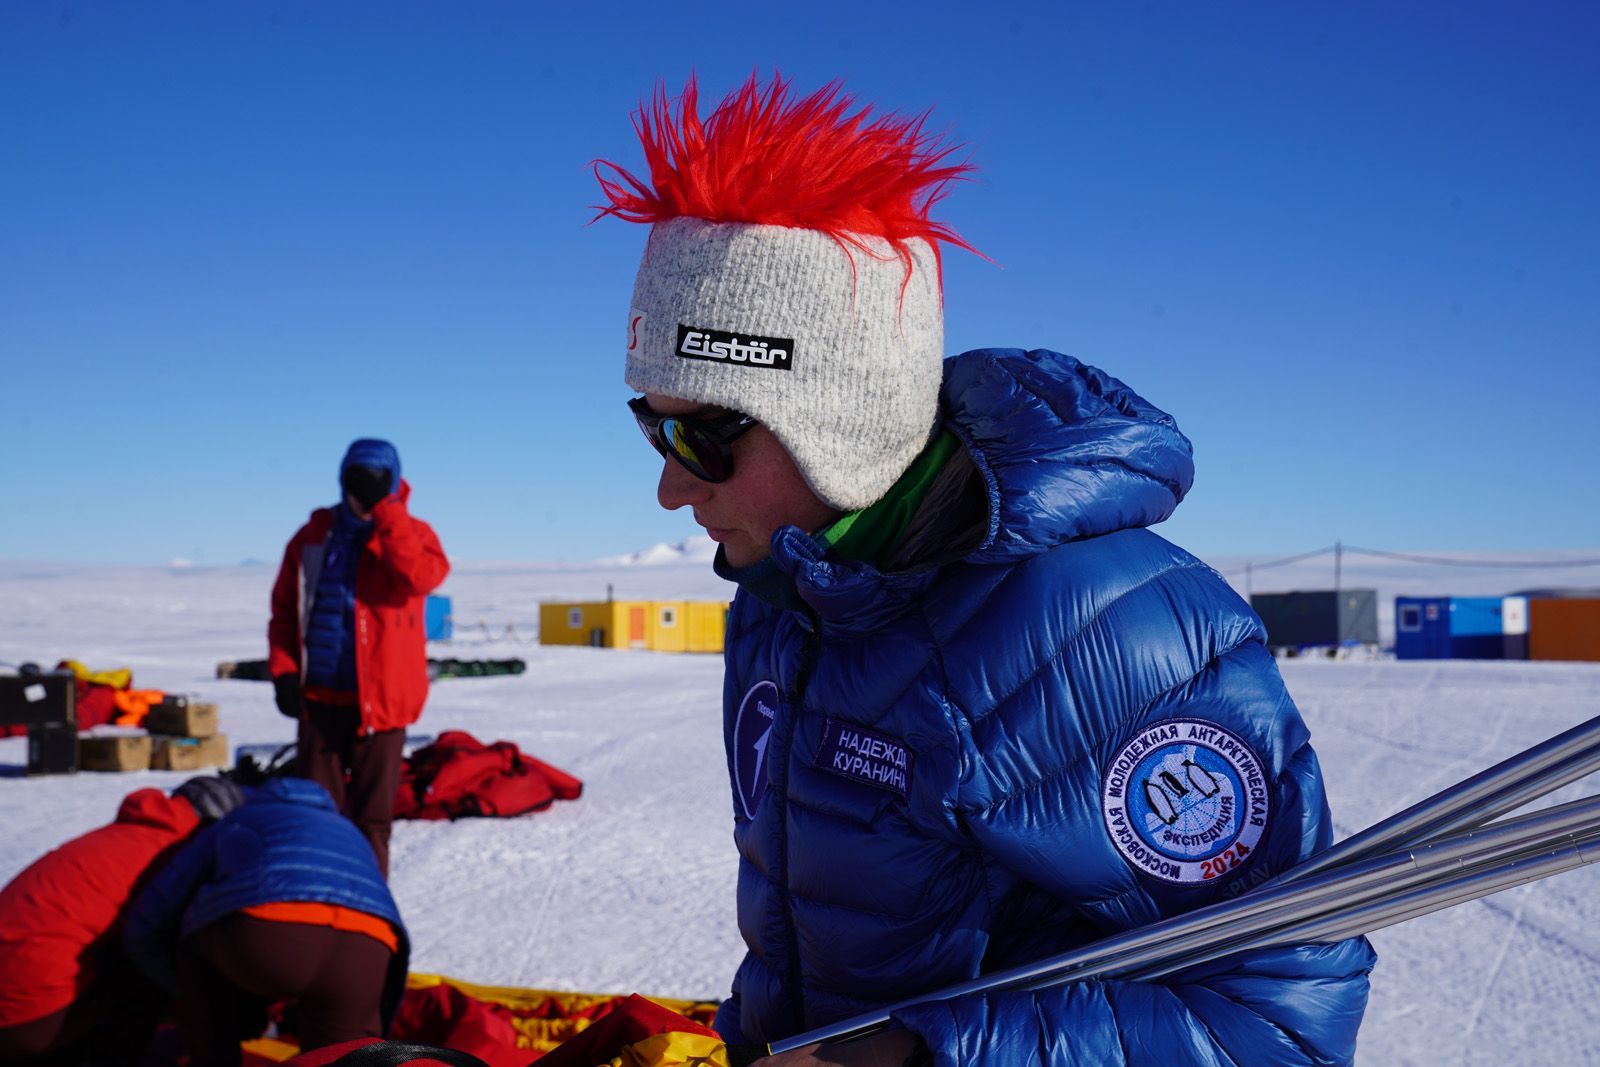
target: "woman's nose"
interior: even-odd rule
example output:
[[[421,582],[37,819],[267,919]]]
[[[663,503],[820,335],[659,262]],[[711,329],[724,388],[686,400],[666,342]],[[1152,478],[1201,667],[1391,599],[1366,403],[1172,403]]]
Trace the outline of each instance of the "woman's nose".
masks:
[[[713,486],[689,473],[682,465],[670,458],[663,461],[663,468],[658,484],[657,500],[660,506],[667,510],[674,510],[681,507],[698,505],[708,499]]]

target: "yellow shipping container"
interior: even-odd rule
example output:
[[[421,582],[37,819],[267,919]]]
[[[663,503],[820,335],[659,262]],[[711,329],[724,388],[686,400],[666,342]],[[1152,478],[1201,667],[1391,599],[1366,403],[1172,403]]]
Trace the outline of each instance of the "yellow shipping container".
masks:
[[[722,652],[728,604],[720,601],[612,601],[590,602],[546,602],[540,604],[540,644],[568,645],[681,652]]]

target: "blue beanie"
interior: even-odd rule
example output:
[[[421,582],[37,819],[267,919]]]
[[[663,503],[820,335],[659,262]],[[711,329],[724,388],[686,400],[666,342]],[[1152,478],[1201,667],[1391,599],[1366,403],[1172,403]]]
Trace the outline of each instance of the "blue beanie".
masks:
[[[353,466],[363,466],[389,471],[391,476],[389,492],[393,493],[399,490],[401,478],[401,466],[398,451],[392,443],[384,440],[363,438],[351,443],[341,463],[340,470],[341,488],[344,471]]]

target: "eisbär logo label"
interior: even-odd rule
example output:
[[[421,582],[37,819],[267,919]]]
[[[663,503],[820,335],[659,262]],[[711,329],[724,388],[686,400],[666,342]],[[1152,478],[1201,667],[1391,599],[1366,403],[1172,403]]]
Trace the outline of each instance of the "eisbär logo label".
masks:
[[[792,339],[742,334],[679,324],[676,354],[680,357],[727,364],[785,370],[791,370],[795,344]]]
[[[1259,844],[1267,823],[1269,798],[1261,761],[1239,736],[1204,720],[1174,719],[1151,724],[1129,741],[1110,760],[1101,789],[1104,821],[1118,852],[1137,870],[1167,882],[1191,884],[1210,882],[1241,866]]]
[[[904,798],[909,785],[913,761],[910,753],[903,741],[830,718],[826,722],[816,764],[820,768],[867,785],[894,792]]]
[[[779,692],[775,683],[768,679],[755,684],[743,698],[734,722],[732,762],[735,792],[746,818],[753,818],[757,805],[768,788],[767,757],[768,742],[779,703]]]

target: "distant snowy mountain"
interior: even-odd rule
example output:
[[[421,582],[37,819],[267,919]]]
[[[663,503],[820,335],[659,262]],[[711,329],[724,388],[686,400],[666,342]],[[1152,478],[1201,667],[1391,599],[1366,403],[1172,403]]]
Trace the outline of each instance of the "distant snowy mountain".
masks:
[[[676,544],[659,543],[626,555],[604,558],[594,561],[597,565],[620,566],[650,566],[694,562],[710,563],[714,559],[718,544],[706,535],[694,535]]]

